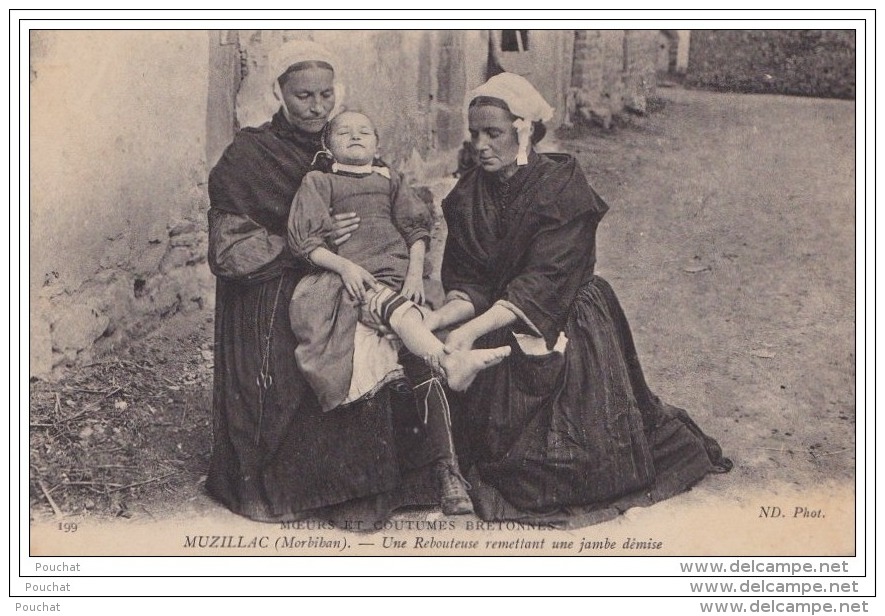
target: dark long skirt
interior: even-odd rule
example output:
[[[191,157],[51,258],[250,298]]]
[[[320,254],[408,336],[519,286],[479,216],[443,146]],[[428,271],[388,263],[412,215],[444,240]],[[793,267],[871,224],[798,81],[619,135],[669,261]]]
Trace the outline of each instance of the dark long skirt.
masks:
[[[650,391],[644,378],[626,318],[610,285],[597,276],[580,290],[568,317],[565,333],[569,341],[565,352],[542,356],[525,356],[511,334],[500,330],[479,341],[485,347],[511,344],[514,353],[503,363],[480,374],[465,396],[466,416],[462,429],[467,441],[473,500],[479,515],[486,520],[514,519],[576,526],[606,519],[631,506],[649,504],[683,492],[709,473],[727,471],[731,466],[716,442],[701,431],[684,410],[665,404]]]
[[[294,357],[295,341],[289,325],[289,301],[298,277],[291,272],[267,282],[243,284],[217,279],[216,292],[215,355],[213,403],[213,449],[207,483],[209,492],[234,512],[256,520],[275,521],[312,517],[370,521],[383,519],[400,506],[433,504],[436,500],[426,460],[414,452],[426,451],[413,425],[418,417],[412,393],[386,389],[373,399],[324,413],[297,368]]]

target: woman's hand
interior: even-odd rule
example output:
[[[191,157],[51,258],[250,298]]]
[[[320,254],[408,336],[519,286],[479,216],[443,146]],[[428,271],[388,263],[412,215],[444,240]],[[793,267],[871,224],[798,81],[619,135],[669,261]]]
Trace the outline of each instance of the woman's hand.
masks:
[[[468,326],[462,326],[453,330],[447,337],[445,341],[445,352],[448,353],[471,350],[477,337]]]
[[[330,235],[330,239],[335,246],[339,246],[348,240],[359,226],[360,220],[354,212],[349,213],[332,214],[332,229]]]
[[[423,279],[420,274],[416,275],[408,274],[405,279],[401,292],[401,295],[419,305],[423,305],[426,299],[424,289]]]
[[[371,273],[355,263],[350,263],[342,268],[340,275],[345,288],[352,299],[357,300],[361,303],[366,302],[366,287],[375,289],[379,284]]]

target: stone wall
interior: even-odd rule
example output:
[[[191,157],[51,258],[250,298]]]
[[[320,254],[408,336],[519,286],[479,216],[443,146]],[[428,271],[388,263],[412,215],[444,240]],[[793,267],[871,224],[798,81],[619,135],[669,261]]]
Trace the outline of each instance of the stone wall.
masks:
[[[856,90],[856,39],[854,30],[694,30],[691,34],[691,48],[686,84],[694,87],[737,92],[786,94],[854,99]]]
[[[198,309],[211,302],[212,280],[205,262],[205,209],[207,92],[209,88],[207,32],[114,31],[34,31],[30,40],[30,141],[29,274],[31,375],[47,376],[53,367],[81,360],[109,347],[156,319],[176,311]]]
[[[656,83],[656,66],[660,31],[654,30],[575,30],[574,51],[569,104],[569,120],[598,123],[608,128],[613,117],[627,110],[645,114],[647,100],[654,95]]]
[[[624,95],[623,102],[626,109],[642,114],[646,112],[648,99],[654,95],[656,83],[656,63],[658,52],[660,31],[652,30],[626,30],[624,34]]]

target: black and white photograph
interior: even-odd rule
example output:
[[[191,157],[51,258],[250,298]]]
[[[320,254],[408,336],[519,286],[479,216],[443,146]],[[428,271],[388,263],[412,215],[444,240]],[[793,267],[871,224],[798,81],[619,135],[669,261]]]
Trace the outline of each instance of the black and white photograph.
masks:
[[[574,24],[499,20],[410,24],[279,22],[231,29],[171,20],[146,26],[34,22],[25,28],[28,65],[25,149],[28,253],[28,406],[20,430],[28,438],[21,489],[29,516],[22,554],[29,557],[358,556],[631,557],[815,557],[836,563],[864,551],[867,459],[865,406],[858,410],[858,355],[864,366],[864,256],[857,252],[869,203],[857,176],[865,173],[865,22],[703,22],[574,20]]]

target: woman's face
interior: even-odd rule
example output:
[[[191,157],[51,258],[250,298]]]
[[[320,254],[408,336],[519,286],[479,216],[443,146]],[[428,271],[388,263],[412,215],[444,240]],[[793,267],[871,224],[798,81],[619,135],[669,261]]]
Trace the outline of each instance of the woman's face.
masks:
[[[505,109],[491,105],[478,105],[470,108],[468,112],[468,121],[472,144],[476,150],[479,162],[485,171],[502,174],[506,178],[510,177],[517,169],[516,160],[518,152],[518,141],[517,132],[513,125],[513,116]]]
[[[308,133],[320,133],[329,115],[335,104],[335,94],[333,86],[334,72],[326,68],[313,67],[299,70],[287,76],[280,89],[287,118],[292,125]]]

